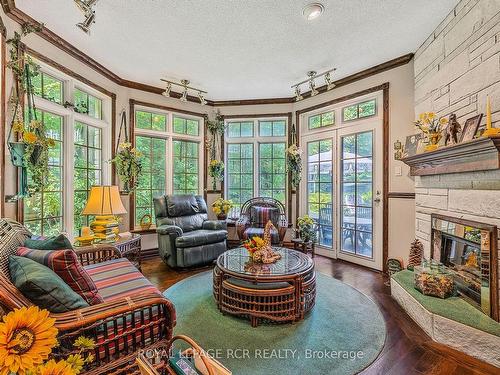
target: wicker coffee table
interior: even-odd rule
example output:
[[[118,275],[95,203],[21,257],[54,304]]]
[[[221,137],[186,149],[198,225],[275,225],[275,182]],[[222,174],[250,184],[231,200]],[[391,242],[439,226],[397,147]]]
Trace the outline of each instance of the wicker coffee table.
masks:
[[[248,317],[253,327],[258,325],[259,320],[278,322],[291,322],[303,319],[305,314],[315,305],[316,281],[313,262],[311,258],[300,252],[290,249],[275,247],[274,250],[281,254],[282,258],[275,263],[271,264],[252,263],[246,249],[240,248],[230,250],[219,256],[213,272],[213,293],[219,309],[222,313],[226,313]]]

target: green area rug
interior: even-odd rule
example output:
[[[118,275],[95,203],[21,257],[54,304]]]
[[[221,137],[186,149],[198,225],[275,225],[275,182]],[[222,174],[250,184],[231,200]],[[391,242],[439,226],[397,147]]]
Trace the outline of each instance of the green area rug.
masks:
[[[317,274],[317,292],[316,305],[303,321],[291,324],[261,324],[255,328],[251,328],[249,320],[229,315],[222,315],[217,308],[212,293],[212,275],[209,271],[188,278],[174,285],[165,291],[164,295],[174,303],[177,313],[177,324],[173,334],[181,334],[190,336],[212,355],[232,371],[234,375],[335,374],[353,374],[359,372],[375,360],[384,345],[386,332],[384,320],[376,304],[366,296],[348,285],[325,275]]]

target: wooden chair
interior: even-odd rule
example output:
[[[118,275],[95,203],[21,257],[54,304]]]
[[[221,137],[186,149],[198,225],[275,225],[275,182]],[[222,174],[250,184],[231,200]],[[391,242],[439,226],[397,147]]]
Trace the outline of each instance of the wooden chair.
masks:
[[[97,345],[94,351],[95,360],[83,373],[88,375],[113,374],[140,374],[136,361],[139,350],[157,349],[162,350],[169,347],[176,318],[174,305],[160,294],[151,293],[145,294],[140,293],[134,296],[121,298],[64,313],[51,313],[50,316],[55,319],[55,326],[59,331],[58,339],[60,344],[52,353],[56,359],[77,352],[72,344],[80,335],[94,339]],[[31,234],[27,229],[17,222],[7,219],[0,219],[0,305],[5,312],[18,308],[27,307],[34,305],[11,284],[8,263],[9,259]],[[89,265],[120,258],[118,250],[109,244],[92,248],[74,249],[82,264]]]

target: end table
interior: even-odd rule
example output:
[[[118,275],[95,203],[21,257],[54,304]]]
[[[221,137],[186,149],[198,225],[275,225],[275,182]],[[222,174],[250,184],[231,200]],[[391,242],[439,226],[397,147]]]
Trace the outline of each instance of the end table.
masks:
[[[141,272],[141,234],[134,233],[129,237],[124,238],[120,237],[114,242],[105,244],[113,246],[117,248],[121,255],[121,256],[126,258]],[[81,248],[97,246],[100,244],[96,243],[95,245],[83,246],[75,246]]]
[[[299,238],[295,238],[290,241],[292,242],[294,246],[294,250],[298,250],[305,254],[311,253],[312,258],[314,258],[315,254],[315,243],[312,241],[306,241],[306,242]]]

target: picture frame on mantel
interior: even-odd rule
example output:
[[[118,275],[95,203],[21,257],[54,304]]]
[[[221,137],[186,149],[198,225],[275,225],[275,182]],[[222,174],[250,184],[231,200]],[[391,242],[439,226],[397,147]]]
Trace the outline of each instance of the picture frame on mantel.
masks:
[[[473,140],[478,130],[483,114],[480,114],[475,116],[468,119],[467,120],[464,125],[462,131],[460,142],[465,142]]]
[[[419,134],[416,134],[408,136],[406,138],[403,157],[408,157],[416,155],[420,150],[419,149],[423,142],[423,136],[420,132]]]

